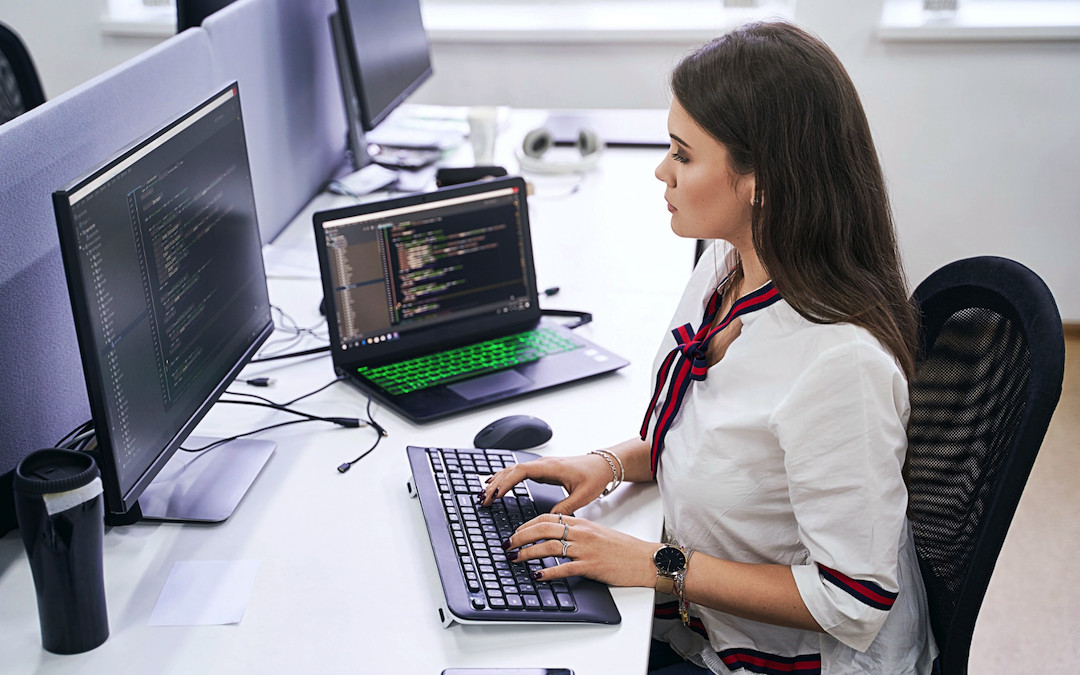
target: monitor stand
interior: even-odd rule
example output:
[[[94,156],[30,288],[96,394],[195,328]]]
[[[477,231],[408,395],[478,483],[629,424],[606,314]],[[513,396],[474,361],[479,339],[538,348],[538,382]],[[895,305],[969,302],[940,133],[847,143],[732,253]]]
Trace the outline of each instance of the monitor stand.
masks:
[[[267,440],[237,439],[203,452],[191,453],[178,450],[138,499],[143,519],[188,522],[222,522],[230,516],[275,450],[277,443]],[[184,444],[200,448],[214,442],[212,438],[191,437]]]

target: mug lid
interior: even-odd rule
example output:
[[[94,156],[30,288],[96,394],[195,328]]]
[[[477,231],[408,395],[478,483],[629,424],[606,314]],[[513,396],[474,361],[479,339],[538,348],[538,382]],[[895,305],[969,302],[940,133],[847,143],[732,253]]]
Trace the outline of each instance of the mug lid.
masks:
[[[21,460],[16,467],[13,478],[13,487],[15,491],[27,494],[40,495],[64,492],[85,486],[100,476],[100,472],[91,455],[81,452],[52,448],[32,452]]]

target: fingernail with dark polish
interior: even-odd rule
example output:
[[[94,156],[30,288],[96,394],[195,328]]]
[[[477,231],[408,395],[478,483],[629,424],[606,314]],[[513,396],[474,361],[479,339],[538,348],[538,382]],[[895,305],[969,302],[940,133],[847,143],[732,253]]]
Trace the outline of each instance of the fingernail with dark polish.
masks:
[[[542,578],[542,572],[540,571],[536,571],[532,572],[531,576],[534,580],[538,580]]]
[[[498,498],[500,489],[497,486],[493,494],[493,498]]]
[[[501,544],[501,547],[505,550],[509,550],[511,547],[511,543],[509,539],[505,539]]]
[[[494,478],[494,476],[489,476],[485,481],[486,484],[490,483]]]
[[[511,551],[506,554],[506,559],[511,562],[516,560],[519,556],[519,551]]]

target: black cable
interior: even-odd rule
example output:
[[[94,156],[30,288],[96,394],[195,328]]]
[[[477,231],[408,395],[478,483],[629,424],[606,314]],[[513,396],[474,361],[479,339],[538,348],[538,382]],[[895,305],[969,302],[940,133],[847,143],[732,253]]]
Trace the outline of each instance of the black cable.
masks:
[[[279,405],[293,405],[299,401],[321,392],[336,383],[345,380],[344,375],[338,375],[336,378],[320,388],[308,393],[281,404]]]
[[[258,378],[244,379],[239,379],[240,382],[253,386],[260,387],[269,387],[276,383],[275,379],[268,377],[256,377]]]
[[[284,412],[303,417],[311,421],[323,421],[332,423],[347,428],[357,428],[364,424],[359,418],[333,417],[324,417],[306,413],[272,403],[267,403],[255,401],[240,401],[224,399],[219,399],[220,403],[252,406],[268,408]]]
[[[374,444],[366,451],[351,461],[342,464],[337,467],[338,473],[346,473],[352,466],[352,465],[358,462],[372,452],[377,446],[381,440],[382,436],[381,433],[376,439]]]
[[[342,464],[337,467],[338,473],[345,473],[355,464],[372,452],[376,448],[383,437],[388,436],[388,432],[377,423],[374,420],[371,414],[371,406],[372,400],[369,396],[366,408],[367,419],[368,425],[376,429],[379,434],[376,439],[374,444],[367,450],[353,460]]]
[[[329,352],[331,349],[329,345],[322,347],[286,354],[272,356],[261,358],[252,359],[249,363],[258,363],[290,358],[322,353]]]
[[[268,430],[294,424],[311,422],[313,420],[304,419],[299,420],[292,420],[264,427],[248,432],[221,439],[200,448],[188,448],[180,447],[179,449],[185,452],[200,452],[208,450],[225,443]]]
[[[592,314],[588,312],[570,310],[548,309],[542,309],[541,314],[545,316],[573,317],[579,319],[577,322],[563,326],[568,329],[574,329],[587,324],[593,320]]]
[[[344,376],[340,375],[333,380],[319,388],[288,401],[281,403],[276,402],[270,399],[257,394],[228,390],[224,393],[239,396],[244,396],[254,398],[275,406],[290,406],[304,399],[319,393],[336,383],[345,380]]]
[[[77,436],[93,426],[93,420],[91,419],[79,425],[64,435],[53,447],[58,448],[63,448],[65,443],[72,441]]]

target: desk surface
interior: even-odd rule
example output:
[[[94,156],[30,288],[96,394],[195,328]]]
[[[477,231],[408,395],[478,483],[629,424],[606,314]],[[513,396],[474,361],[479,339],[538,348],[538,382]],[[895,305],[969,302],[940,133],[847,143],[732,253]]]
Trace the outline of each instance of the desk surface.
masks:
[[[525,176],[536,186],[530,205],[538,287],[560,286],[560,294],[543,300],[545,307],[591,310],[595,322],[578,330],[632,362],[618,373],[419,427],[376,405],[372,414],[389,432],[376,451],[342,475],[334,469],[371,445],[373,430],[326,428],[317,423],[286,427],[261,435],[279,446],[229,521],[213,526],[148,523],[110,529],[105,535],[105,577],[111,636],[104,645],[84,655],[58,656],[42,651],[32,579],[17,531],[0,540],[0,671],[7,673],[381,673],[440,673],[444,667],[571,667],[578,675],[645,672],[651,623],[652,590],[612,589],[624,621],[618,626],[440,626],[435,610],[441,589],[418,503],[406,494],[406,444],[470,447],[475,432],[492,420],[510,414],[531,414],[549,422],[555,437],[537,452],[548,455],[578,454],[634,436],[649,396],[652,358],[691,269],[693,242],[671,234],[660,183],[651,175],[664,150],[609,150],[588,176]],[[260,559],[258,576],[242,622],[231,626],[147,627],[147,622],[174,561]],[[578,513],[645,539],[660,540],[661,516],[656,486],[630,485]],[[249,366],[244,376],[273,375],[279,382],[270,390],[247,389],[281,401],[314,389],[334,378],[329,355]],[[270,279],[271,299],[305,327],[318,323],[319,281],[276,277]],[[217,405],[197,430],[200,436],[224,436],[286,419],[274,411]],[[314,254],[311,213],[349,203],[349,199],[320,194],[273,245]],[[341,383],[296,406],[323,415],[362,416],[365,396]],[[495,158],[513,171],[512,149],[540,115],[520,114],[500,137]]]

